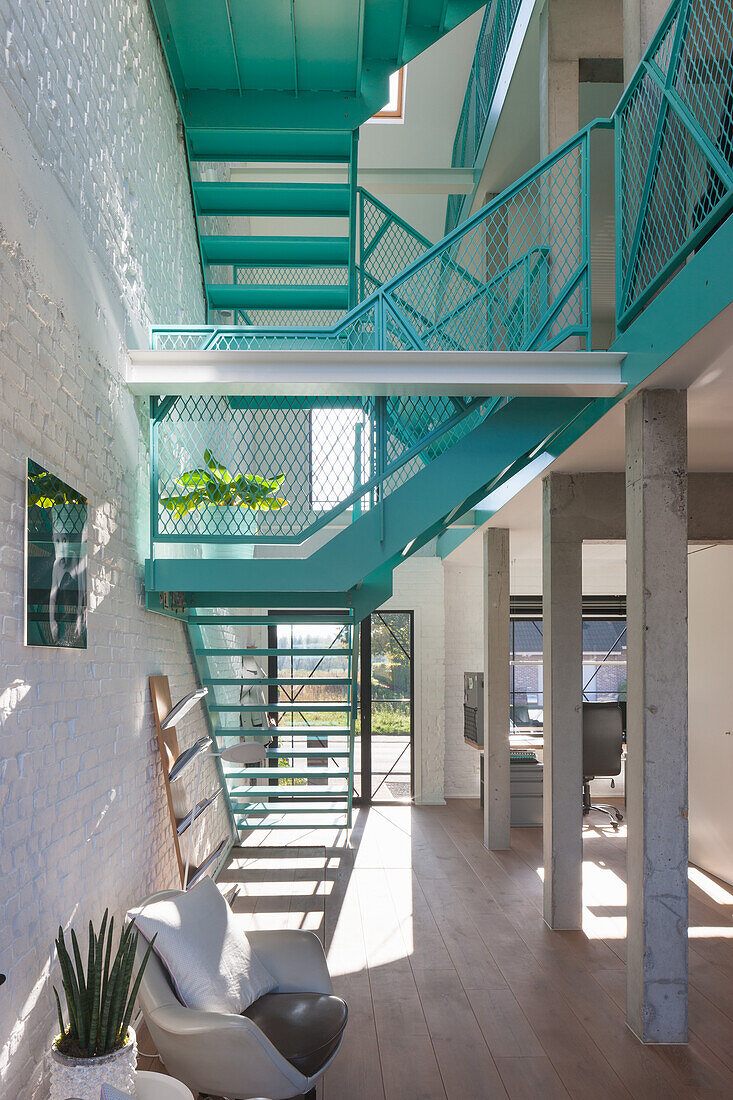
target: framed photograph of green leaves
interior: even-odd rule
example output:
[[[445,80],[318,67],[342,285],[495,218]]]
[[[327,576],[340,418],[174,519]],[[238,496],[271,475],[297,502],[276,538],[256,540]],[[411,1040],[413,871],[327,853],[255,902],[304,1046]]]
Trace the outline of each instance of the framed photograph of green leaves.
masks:
[[[86,649],[87,642],[87,497],[29,458],[27,466],[26,493],[26,539],[25,572],[26,587],[25,644],[31,646]]]

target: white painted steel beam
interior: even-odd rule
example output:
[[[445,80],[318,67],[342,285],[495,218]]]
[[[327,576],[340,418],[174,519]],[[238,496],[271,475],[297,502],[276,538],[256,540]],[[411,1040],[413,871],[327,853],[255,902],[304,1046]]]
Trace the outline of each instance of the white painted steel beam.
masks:
[[[131,350],[126,380],[131,392],[141,395],[317,396],[428,395],[437,394],[476,396],[548,396],[567,395],[592,398],[618,396],[626,387],[620,376],[624,355],[610,352],[472,352],[261,350],[238,351],[161,351]]]

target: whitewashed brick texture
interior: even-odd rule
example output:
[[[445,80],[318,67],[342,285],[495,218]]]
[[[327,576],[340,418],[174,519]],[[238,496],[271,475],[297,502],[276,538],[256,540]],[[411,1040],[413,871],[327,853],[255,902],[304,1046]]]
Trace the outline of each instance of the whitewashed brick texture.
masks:
[[[412,556],[394,571],[393,597],[382,606],[386,610],[412,610],[414,614],[414,705],[415,793],[416,801],[426,804],[441,804],[444,798],[445,722],[445,626],[444,573],[442,559],[426,554]]]
[[[0,6],[0,455],[0,815],[0,970],[9,977],[0,994],[0,1095],[9,1100],[38,1100],[48,1094],[44,1054],[54,1030],[51,985],[59,979],[51,944],[59,924],[81,930],[108,906],[116,916],[148,892],[176,884],[171,832],[151,716],[147,678],[152,673],[168,673],[174,697],[193,687],[195,676],[181,624],[145,611],[142,581],[146,537],[147,417],[122,384],[126,346],[143,341],[150,322],[203,321],[202,288],[184,152],[177,128],[177,110],[148,5],[144,0],[5,0]],[[85,652],[23,647],[24,477],[27,456],[43,464],[88,494],[90,511],[89,644]],[[184,746],[203,731],[203,715],[195,709],[178,730]],[[224,828],[223,811],[217,810],[211,834]]]
[[[444,562],[445,594],[445,797],[479,797],[479,753],[464,742],[463,735],[463,692],[464,672],[480,670],[483,666],[483,585],[481,564],[453,564],[449,556]],[[479,537],[475,535],[474,542],[480,557],[481,545]]]

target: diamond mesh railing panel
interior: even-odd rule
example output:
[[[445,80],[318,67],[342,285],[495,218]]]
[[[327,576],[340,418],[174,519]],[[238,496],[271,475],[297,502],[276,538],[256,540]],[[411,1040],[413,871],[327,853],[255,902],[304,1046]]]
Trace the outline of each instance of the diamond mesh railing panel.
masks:
[[[355,315],[350,313],[345,322],[328,328],[297,327],[293,328],[243,326],[214,326],[195,328],[152,328],[152,350],[238,351],[243,350],[372,350],[375,346],[375,306],[368,304]]]
[[[482,399],[410,396],[397,398],[239,398],[192,396],[178,398],[156,425],[152,481],[155,521],[154,540],[161,542],[300,542],[354,504],[356,515],[387,495],[475,427],[493,403]]]
[[[363,300],[385,283],[395,277],[422,255],[432,245],[429,241],[382,204],[361,187],[359,191],[360,225],[359,249],[357,257],[358,273],[357,281],[359,302]]]
[[[235,268],[236,284],[246,286],[276,285],[294,286],[343,286],[348,285],[348,269],[343,266],[277,266],[251,266]]]
[[[479,34],[454,141],[451,163],[453,167],[474,167],[490,112],[501,72],[522,0],[494,0],[487,5]],[[459,222],[465,199],[463,195],[450,195],[448,201],[445,230],[446,234],[452,231]]]
[[[546,330],[561,309],[564,323],[553,339],[587,330],[588,319],[587,296],[579,286],[587,269],[587,218],[584,211],[587,194],[587,135],[581,135],[577,142],[546,161],[526,182],[488,206],[482,216],[474,217],[462,233],[454,234],[445,247],[431,254],[409,274],[384,288],[385,298],[408,323],[426,349],[477,350],[487,348],[499,350],[521,350],[546,346]]]
[[[248,325],[265,328],[327,328],[337,324],[344,316],[344,310],[274,310],[250,309],[246,311],[236,311],[236,320],[239,325]]]
[[[675,0],[616,114],[618,159],[617,172],[621,226],[618,238],[618,275],[617,308],[619,328],[625,327],[693,250],[701,244],[733,204],[733,7],[730,0]]]

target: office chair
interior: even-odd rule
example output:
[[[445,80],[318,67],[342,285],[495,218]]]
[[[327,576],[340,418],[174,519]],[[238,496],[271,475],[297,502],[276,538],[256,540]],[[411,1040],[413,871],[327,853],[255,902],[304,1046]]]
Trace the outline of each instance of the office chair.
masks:
[[[590,782],[597,777],[613,777],[620,774],[623,739],[623,717],[621,709],[617,703],[593,703],[583,702],[583,815],[587,816],[592,809],[607,814],[615,831],[624,817],[616,807],[591,803]]]

